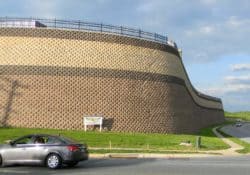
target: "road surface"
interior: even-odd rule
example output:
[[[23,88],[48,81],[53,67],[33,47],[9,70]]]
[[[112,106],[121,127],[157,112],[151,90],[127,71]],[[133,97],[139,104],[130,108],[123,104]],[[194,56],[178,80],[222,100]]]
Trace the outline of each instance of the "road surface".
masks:
[[[250,142],[250,123],[242,123],[244,124],[240,127],[236,127],[235,125],[230,125],[224,126],[221,130],[226,133],[235,137],[237,137],[244,141],[248,142],[249,144]]]
[[[249,175],[250,169],[250,156],[242,156],[240,157],[219,157],[207,158],[177,159],[92,159],[86,162],[80,163],[77,167],[73,168],[69,168],[65,167],[61,169],[57,170],[50,170],[45,167],[23,166],[15,166],[0,168],[0,175],[25,175],[29,174],[34,175],[134,175],[132,174],[141,175],[205,175]]]

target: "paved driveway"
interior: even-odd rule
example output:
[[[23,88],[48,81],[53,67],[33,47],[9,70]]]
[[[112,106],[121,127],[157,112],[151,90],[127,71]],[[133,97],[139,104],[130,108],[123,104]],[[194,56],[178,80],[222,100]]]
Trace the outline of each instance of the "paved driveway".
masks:
[[[236,127],[235,125],[228,125],[223,127],[222,130],[224,132],[235,137],[237,137],[244,141],[248,142],[249,144],[250,142],[250,123],[242,123],[244,124],[240,127]]]

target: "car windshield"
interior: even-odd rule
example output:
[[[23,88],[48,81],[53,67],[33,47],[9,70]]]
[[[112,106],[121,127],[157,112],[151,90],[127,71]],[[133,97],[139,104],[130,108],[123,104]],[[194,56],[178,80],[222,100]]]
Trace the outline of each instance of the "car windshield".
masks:
[[[29,144],[33,143],[32,138],[32,136],[25,136],[27,137],[23,137],[18,139],[13,142],[16,144]]]

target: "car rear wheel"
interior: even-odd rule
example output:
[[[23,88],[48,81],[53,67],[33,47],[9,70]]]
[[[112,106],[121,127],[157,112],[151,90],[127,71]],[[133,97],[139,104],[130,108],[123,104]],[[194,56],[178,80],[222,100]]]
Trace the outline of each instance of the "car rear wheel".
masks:
[[[46,160],[46,163],[47,167],[51,169],[55,169],[60,168],[62,164],[62,160],[60,156],[57,154],[52,154],[48,155],[48,156]]]
[[[0,167],[3,167],[3,162],[1,154],[0,157]]]
[[[77,162],[69,162],[71,163],[67,163],[68,168],[69,167],[73,167],[77,165],[79,163]]]

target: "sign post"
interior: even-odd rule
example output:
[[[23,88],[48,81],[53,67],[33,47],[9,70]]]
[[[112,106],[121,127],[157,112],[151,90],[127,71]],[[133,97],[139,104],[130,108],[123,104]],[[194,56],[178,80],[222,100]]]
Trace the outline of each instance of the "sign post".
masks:
[[[100,133],[102,131],[103,117],[90,116],[86,116],[85,118],[84,116],[84,128],[85,132],[87,129],[87,125],[100,125]]]

